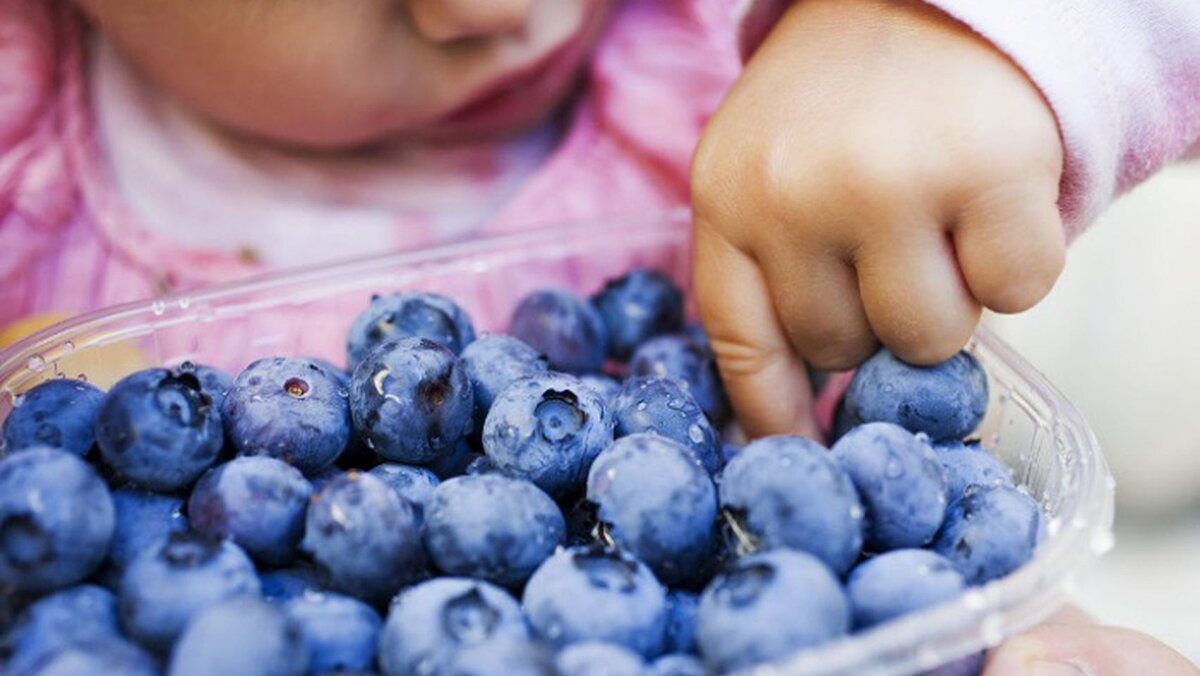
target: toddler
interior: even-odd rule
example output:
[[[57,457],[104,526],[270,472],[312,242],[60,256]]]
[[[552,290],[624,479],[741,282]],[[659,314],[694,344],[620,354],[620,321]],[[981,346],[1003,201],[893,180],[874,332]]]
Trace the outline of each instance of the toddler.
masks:
[[[1112,198],[1192,147],[1200,136],[1200,4],[1193,0],[1014,0],[1004,3],[963,0],[265,0],[0,0],[0,327],[23,317],[59,315],[273,269],[571,219],[656,211],[691,200],[695,222],[695,286],[699,308],[740,421],[751,434],[814,432],[804,362],[826,369],[851,368],[882,344],[914,363],[938,362],[964,346],[984,306],[1003,313],[1024,310],[1046,295],[1063,265],[1064,245]],[[1188,673],[1187,661],[1146,637],[1066,620],[1011,642],[994,653],[988,674],[1030,673],[1035,661],[1059,673]]]

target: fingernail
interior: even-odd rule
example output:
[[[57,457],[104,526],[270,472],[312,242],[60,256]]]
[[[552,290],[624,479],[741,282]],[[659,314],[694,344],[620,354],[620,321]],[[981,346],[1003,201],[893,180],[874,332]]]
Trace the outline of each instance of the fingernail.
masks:
[[[1088,671],[1075,664],[1067,662],[1059,662],[1040,661],[1030,664],[1028,672],[1029,676],[1091,676]]]

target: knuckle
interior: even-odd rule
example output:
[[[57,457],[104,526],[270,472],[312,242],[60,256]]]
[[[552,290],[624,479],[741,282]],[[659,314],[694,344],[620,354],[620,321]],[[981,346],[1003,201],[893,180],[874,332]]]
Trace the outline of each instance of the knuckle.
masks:
[[[775,349],[741,340],[719,337],[710,334],[710,345],[716,357],[719,370],[723,379],[743,379],[753,377],[768,371],[780,365],[786,356]]]

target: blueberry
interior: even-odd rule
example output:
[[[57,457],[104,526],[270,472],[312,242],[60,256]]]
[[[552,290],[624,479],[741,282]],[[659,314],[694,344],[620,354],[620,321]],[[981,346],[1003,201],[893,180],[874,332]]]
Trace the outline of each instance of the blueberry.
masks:
[[[441,481],[464,474],[471,461],[479,455],[477,446],[468,439],[464,438],[458,442],[450,452],[422,465],[435,474]]]
[[[787,656],[800,649],[816,646],[846,634],[850,627],[850,607],[841,586],[831,570],[817,558],[799,551],[780,549],[740,559],[729,570],[715,578],[702,594],[697,615],[697,638],[701,652],[709,666],[718,671],[736,670]]]
[[[358,600],[335,593],[313,593],[290,600],[284,607],[285,614],[299,629],[301,638],[308,651],[310,672],[317,674],[371,669],[375,662],[375,653],[382,622],[375,610]]]
[[[425,468],[393,463],[383,463],[371,469],[368,474],[378,477],[394,489],[402,497],[406,499],[416,507],[421,516],[428,507],[428,504],[440,482],[436,474]]]
[[[194,530],[215,536],[230,538],[256,560],[268,565],[286,565],[294,558],[297,546],[303,534],[305,511],[313,489],[296,468],[272,457],[252,456],[236,458],[211,470],[203,476],[192,490],[188,503],[188,513]]]
[[[706,416],[689,392],[677,380],[653,376],[632,377],[625,382],[611,407],[615,425],[615,436],[620,437],[641,432],[652,432],[671,439],[685,446],[712,476],[720,469],[721,461],[719,456],[717,435]]]
[[[719,451],[719,464],[722,468],[729,463],[743,448],[743,446],[726,441],[722,441]]]
[[[125,639],[114,635],[70,644],[48,656],[27,672],[11,671],[9,676],[23,676],[27,674],[39,676],[95,676],[99,674],[129,676],[158,676],[159,672],[155,660],[145,652]]]
[[[961,352],[941,363],[926,367],[910,365],[900,360],[884,348],[859,366],[845,395],[845,415],[857,422],[891,422],[902,426],[915,433],[923,432],[936,441],[960,439],[966,437],[977,427],[985,412],[988,399],[988,387],[986,373],[975,357],[966,352]]]
[[[495,474],[452,478],[436,488],[428,508],[424,528],[424,541],[427,553],[438,568],[448,574],[484,579],[500,585],[512,587],[522,584],[533,572],[565,539],[565,523],[559,508],[551,498],[531,482]]]
[[[512,315],[510,330],[511,335],[527,343],[540,353],[546,355],[550,367],[556,370],[576,374],[599,371],[605,360],[608,333],[601,314],[589,303],[570,291],[548,289],[533,292],[522,299]]]
[[[113,491],[112,496],[115,513],[115,526],[108,552],[108,559],[116,573],[120,573],[141,551],[155,544],[172,532],[185,532],[188,528],[188,519],[183,515],[184,500],[180,497],[128,489]]]
[[[592,303],[599,311],[609,332],[608,353],[613,358],[623,361],[628,359],[638,345],[655,336],[680,331],[683,327],[683,295],[679,288],[657,271],[640,269],[632,271],[608,282],[602,290],[592,297]]]
[[[969,585],[980,585],[1012,572],[1031,558],[1039,537],[1041,516],[1037,503],[1029,496],[1009,486],[969,487],[961,498],[952,504],[947,512],[945,522],[932,548],[953,562]]]
[[[412,463],[429,463],[454,452],[458,444],[472,430],[474,405],[471,385],[459,360],[445,348],[424,338],[406,338],[384,344],[361,361],[353,373],[350,402],[356,429],[368,446],[387,460]]]
[[[309,476],[331,465],[346,448],[350,438],[350,417],[347,391],[340,377],[314,361],[307,359],[275,357],[255,361],[239,374],[225,399],[222,411],[226,436],[242,455],[265,455],[285,460]]]
[[[123,628],[127,634],[152,651],[165,653],[191,619],[204,608],[223,600],[243,596],[259,596],[260,584],[249,557],[235,544],[204,535],[172,533],[156,545],[141,552],[128,565],[121,579],[119,590],[119,610]]]
[[[963,577],[950,561],[935,552],[921,549],[899,549],[875,556],[858,565],[849,575],[846,586],[854,617],[854,624],[857,629],[865,629],[956,597],[966,588]]]
[[[862,545],[863,507],[850,479],[825,448],[813,441],[799,436],[774,436],[748,443],[725,467],[719,489],[720,501],[737,548],[744,554],[759,548],[771,549],[788,547],[813,554],[838,573],[848,570],[857,558]]]
[[[469,317],[454,301],[436,293],[400,292],[382,296],[373,296],[369,305],[352,323],[347,336],[347,364],[351,371],[379,345],[401,338],[425,338],[444,347],[456,355],[475,339],[475,332]]]
[[[93,469],[76,455],[59,449],[36,446],[0,460],[0,586],[27,592],[44,592],[72,584],[88,576],[106,556],[114,527],[114,509],[108,489]]]
[[[1010,471],[1004,463],[986,451],[977,443],[964,443],[956,441],[933,446],[947,484],[947,501],[952,503],[961,497],[970,486],[1005,486],[1014,487]]]
[[[610,412],[614,410],[614,405],[617,395],[621,392],[622,383],[611,376],[597,373],[578,375],[580,380],[586,386],[592,389],[605,403]]]
[[[332,482],[316,495],[308,509],[305,533],[302,545],[327,572],[333,587],[372,602],[386,599],[421,572],[425,564],[420,535],[420,522],[413,504],[401,497],[384,481],[366,473],[350,472]]]
[[[945,480],[935,454],[922,436],[917,436],[893,423],[877,422],[863,424],[851,430],[834,445],[833,452],[854,483],[865,508],[865,539],[867,548],[877,552],[900,548],[923,546],[931,542],[942,522],[947,504]]]
[[[81,457],[86,455],[95,441],[95,423],[104,393],[94,386],[78,380],[60,378],[42,382],[18,397],[4,422],[0,439],[0,457],[31,447],[44,446],[59,448]]]
[[[82,585],[68,588],[42,598],[30,605],[6,635],[0,635],[0,662],[7,656],[6,667],[10,674],[32,673],[36,664],[72,645],[88,643],[120,636],[117,625],[116,600],[112,593],[102,588],[89,585]]]
[[[488,334],[480,337],[463,350],[460,357],[462,364],[471,383],[475,404],[475,416],[481,425],[496,396],[516,380],[548,372],[547,359],[526,343],[514,337],[502,334]]]
[[[202,611],[190,622],[174,647],[167,672],[168,676],[300,676],[307,672],[309,661],[299,627],[278,608],[260,599],[243,597],[226,600],[213,604]]]
[[[233,378],[223,371],[206,365],[186,361],[178,366],[178,373],[192,373],[199,382],[201,391],[209,396],[215,409],[220,411],[227,393],[233,388]]]
[[[310,594],[318,594],[323,593],[327,582],[321,571],[317,568],[309,564],[298,564],[288,568],[275,569],[264,572],[260,575],[262,597],[275,602],[285,603],[295,598]]]
[[[379,665],[385,676],[420,676],[443,673],[454,654],[470,646],[504,638],[527,642],[529,631],[517,602],[503,590],[486,582],[462,578],[445,577],[431,580],[405,590],[393,600],[379,641]]]
[[[448,676],[559,676],[554,667],[553,656],[543,645],[509,637],[497,637],[497,638],[465,647],[454,654],[444,672]]]
[[[717,506],[716,490],[710,477],[684,446],[658,435],[642,433],[618,439],[597,457],[590,470],[587,483],[587,498],[598,505],[598,518],[605,532],[616,544],[647,564],[664,584],[675,584],[696,580],[712,553]]]
[[[464,473],[470,476],[488,474],[497,474],[506,475],[505,471],[501,469],[491,457],[481,454],[475,455],[467,466]]]
[[[689,654],[671,654],[660,657],[649,666],[647,676],[705,676],[709,673],[703,662],[698,658]]]
[[[189,371],[171,371],[164,369],[148,369],[131,374],[113,386],[106,396],[97,418],[96,435],[102,459],[118,476],[148,490],[169,492],[186,487],[216,461],[224,440],[220,414],[195,374]]]
[[[530,480],[553,496],[561,496],[581,486],[593,459],[613,440],[613,422],[601,398],[576,378],[562,374],[550,373],[517,381],[497,397],[486,419],[483,430],[483,445],[486,453],[502,470]]]
[[[643,676],[646,666],[641,656],[620,645],[595,641],[589,641],[569,645],[559,652],[555,659],[556,670],[559,676]]]
[[[699,599],[698,595],[692,592],[676,589],[668,592],[668,612],[665,637],[665,652],[670,653],[695,653],[697,649],[695,639],[695,620]]]
[[[663,649],[667,610],[666,591],[647,566],[626,553],[594,546],[560,549],[533,574],[526,586],[523,599],[526,616],[536,632],[553,646],[560,647],[573,643],[592,640],[616,643],[648,658],[660,655]]]
[[[693,397],[714,425],[718,427],[724,423],[728,413],[728,406],[717,370],[715,357],[706,344],[697,342],[686,334],[673,334],[653,338],[638,347],[630,360],[630,375],[668,377],[679,381]]]

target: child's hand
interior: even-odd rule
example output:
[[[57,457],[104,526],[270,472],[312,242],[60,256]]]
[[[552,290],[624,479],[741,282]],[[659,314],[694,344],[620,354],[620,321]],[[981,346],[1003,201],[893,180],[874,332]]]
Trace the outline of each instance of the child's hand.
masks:
[[[695,279],[700,314],[717,353],[720,369],[741,422],[751,436],[787,432],[813,433],[803,361],[828,370],[854,367],[882,343],[915,364],[937,362],[963,348],[984,306],[1003,313],[1028,309],[1048,292],[1062,268],[1065,243],[1056,204],[1063,154],[1053,113],[1020,69],[969,29],[922,3],[885,0],[809,0],[795,4],[774,28],[707,127],[694,160],[692,186],[696,228]]]

